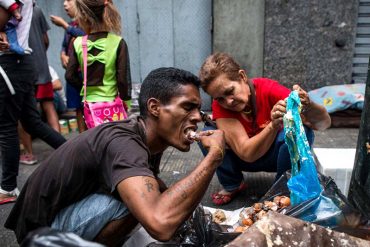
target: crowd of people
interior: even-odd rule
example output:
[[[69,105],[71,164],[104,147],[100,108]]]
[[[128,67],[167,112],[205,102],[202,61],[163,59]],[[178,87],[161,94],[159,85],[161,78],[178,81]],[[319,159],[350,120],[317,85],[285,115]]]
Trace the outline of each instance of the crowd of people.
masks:
[[[229,54],[216,53],[208,57],[200,68],[199,77],[179,68],[158,68],[150,72],[142,83],[139,98],[140,114],[121,121],[108,122],[87,130],[83,117],[85,103],[109,102],[119,96],[127,110],[130,104],[131,84],[128,47],[121,35],[121,16],[111,0],[64,0],[64,8],[73,21],[68,22],[58,16],[50,16],[52,23],[64,29],[65,34],[60,55],[62,65],[66,70],[66,99],[59,77],[47,62],[48,35],[49,26],[41,10],[33,0],[0,0],[0,137],[2,168],[0,195],[0,204],[16,202],[5,223],[5,227],[13,230],[20,244],[31,231],[46,226],[62,231],[75,233],[81,237],[111,246],[121,245],[139,222],[153,238],[164,241],[171,239],[177,229],[189,216],[200,202],[215,172],[224,189],[210,196],[216,205],[228,204],[239,192],[247,188],[247,184],[243,179],[243,171],[254,172],[261,171],[276,172],[276,179],[291,167],[290,160],[282,129],[282,119],[286,111],[286,100],[291,90],[271,79],[265,78],[248,78],[247,73]],[[194,141],[198,143],[205,157],[189,174],[169,187],[158,177],[160,163],[163,152],[170,146],[186,153]],[[330,126],[330,118],[325,108],[310,101],[307,93],[296,84],[292,89],[298,91],[303,107],[301,116],[311,146],[314,139],[313,130],[322,130]],[[19,163],[34,164],[36,159],[32,152],[32,141],[30,136],[39,137],[56,150],[35,169],[19,193],[17,185]],[[58,113],[67,108],[75,108],[80,134],[67,141],[59,132]],[[202,131],[197,130],[197,124],[203,120],[200,112],[201,100],[199,86],[213,98],[212,108],[213,118],[217,127],[206,125]],[[22,156],[20,152],[20,138],[28,152]],[[45,115],[47,124],[42,120],[37,102]]]

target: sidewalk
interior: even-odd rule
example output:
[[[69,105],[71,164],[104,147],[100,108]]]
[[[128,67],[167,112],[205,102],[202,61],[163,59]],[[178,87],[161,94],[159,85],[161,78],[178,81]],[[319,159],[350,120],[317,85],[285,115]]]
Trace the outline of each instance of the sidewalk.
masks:
[[[183,153],[173,148],[169,148],[164,154],[162,159],[160,176],[167,185],[171,185],[176,181],[185,176],[201,161],[202,155],[197,145],[193,144],[189,153]],[[263,196],[273,182],[275,174],[261,172],[259,173],[245,173],[245,181],[247,181],[248,189],[242,193],[233,201],[227,205],[218,207],[224,209],[236,209],[253,203]],[[329,129],[322,132],[315,132],[315,142],[314,147],[319,148],[356,148],[357,143],[358,129],[339,129]],[[18,246],[13,232],[6,229],[3,226],[9,212],[14,204],[6,204],[0,206],[0,236],[1,242],[0,246]],[[54,150],[39,140],[33,141],[34,152],[41,163]],[[30,166],[20,165],[18,181],[19,188],[20,190],[30,174],[36,169],[38,165]],[[221,188],[215,175],[202,201],[205,206],[215,207],[210,200],[210,194]],[[77,135],[75,132],[67,136],[67,138]]]

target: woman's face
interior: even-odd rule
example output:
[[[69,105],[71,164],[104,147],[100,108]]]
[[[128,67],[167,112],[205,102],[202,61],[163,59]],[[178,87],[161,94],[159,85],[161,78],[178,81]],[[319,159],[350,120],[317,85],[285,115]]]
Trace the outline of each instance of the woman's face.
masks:
[[[207,93],[213,97],[223,108],[236,112],[240,112],[244,110],[248,104],[249,94],[250,96],[250,91],[249,87],[247,83],[247,77],[243,69],[239,71],[240,78],[237,82],[229,79],[226,74],[221,74],[210,83],[207,89]]]
[[[75,16],[75,11],[74,0],[65,0],[63,4],[64,8],[67,13],[69,17],[74,18]]]

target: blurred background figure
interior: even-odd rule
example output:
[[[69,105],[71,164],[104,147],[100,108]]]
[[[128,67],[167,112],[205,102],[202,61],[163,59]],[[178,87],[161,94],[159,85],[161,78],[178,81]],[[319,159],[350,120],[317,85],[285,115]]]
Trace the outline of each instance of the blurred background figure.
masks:
[[[52,15],[50,17],[52,23],[56,25],[65,29],[65,33],[62,44],[62,49],[60,55],[61,61],[63,68],[67,68],[67,65],[69,61],[69,55],[73,49],[73,42],[76,37],[81,36],[85,34],[83,30],[79,27],[78,23],[75,19],[76,12],[74,2],[73,0],[65,0],[63,3],[64,8],[69,17],[72,19],[70,22],[65,21],[64,19],[58,16]],[[67,104],[67,109],[75,109],[79,132],[86,130],[86,128],[83,117],[83,112],[82,99],[80,95],[80,90],[73,87],[67,80],[66,84]]]
[[[53,101],[54,97],[54,93],[53,86],[48,64],[47,53],[47,49],[49,45],[49,40],[47,32],[50,28],[41,9],[34,3],[29,39],[29,45],[33,51],[32,56],[35,62],[38,76],[35,87],[35,95],[36,99],[40,104],[41,109],[45,116],[49,125],[60,133],[59,120]],[[37,163],[37,159],[32,150],[32,137],[26,132],[25,132],[20,123],[18,130],[24,149],[24,153],[20,155],[20,164],[32,165]]]

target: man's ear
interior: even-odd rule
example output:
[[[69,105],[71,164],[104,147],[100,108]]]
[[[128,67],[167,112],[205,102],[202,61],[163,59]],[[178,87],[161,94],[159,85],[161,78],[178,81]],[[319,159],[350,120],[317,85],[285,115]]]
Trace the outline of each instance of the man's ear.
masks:
[[[155,98],[151,98],[149,99],[148,99],[147,103],[147,107],[148,111],[152,116],[157,117],[158,117],[160,113],[160,109],[161,105],[159,100]]]

